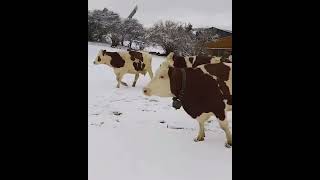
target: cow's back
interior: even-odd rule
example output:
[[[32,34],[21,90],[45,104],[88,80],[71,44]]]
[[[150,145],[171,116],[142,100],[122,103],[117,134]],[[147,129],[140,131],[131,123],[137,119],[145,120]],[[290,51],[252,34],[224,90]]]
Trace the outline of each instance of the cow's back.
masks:
[[[201,56],[195,56],[195,60],[193,62],[192,67],[194,68],[200,65],[207,64],[209,64],[210,63],[212,58],[211,57]]]
[[[127,69],[128,73],[136,74],[137,72],[145,74],[146,70],[150,68],[151,68],[151,62],[152,56],[144,52],[134,51],[126,51],[124,52],[119,52],[120,56],[125,60],[125,68]]]
[[[173,67],[180,68],[191,68],[189,67],[195,68],[198,66],[206,64],[213,64],[220,63],[220,59],[216,57],[198,56],[181,56],[173,55],[171,59],[170,58],[168,59],[170,63]]]

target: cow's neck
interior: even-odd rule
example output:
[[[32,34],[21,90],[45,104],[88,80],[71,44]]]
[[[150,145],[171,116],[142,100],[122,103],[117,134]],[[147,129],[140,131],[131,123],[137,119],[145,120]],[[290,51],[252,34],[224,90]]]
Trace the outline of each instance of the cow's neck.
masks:
[[[184,68],[182,68],[178,70],[182,71],[181,72],[182,78],[181,83],[181,87],[180,91],[177,92],[179,93],[177,97],[181,100],[182,100],[185,92],[186,84],[186,72]]]
[[[182,107],[182,102],[184,97],[186,86],[186,70],[183,68],[175,68],[174,71],[176,71],[176,72],[172,74],[177,76],[175,77],[171,77],[173,78],[171,79],[176,78],[176,83],[178,83],[180,84],[180,88],[175,88],[174,92],[171,92],[176,96],[172,99],[173,101],[172,106],[177,109],[180,109],[181,105]],[[180,74],[177,74],[178,73]],[[180,77],[182,78],[179,78]]]

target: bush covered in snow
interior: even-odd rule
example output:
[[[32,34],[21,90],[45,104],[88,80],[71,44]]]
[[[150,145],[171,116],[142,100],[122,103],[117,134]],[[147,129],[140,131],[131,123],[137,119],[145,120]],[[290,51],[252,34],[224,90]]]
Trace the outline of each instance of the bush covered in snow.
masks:
[[[170,21],[161,21],[155,24],[146,30],[141,23],[136,19],[129,18],[123,19],[116,13],[105,8],[102,10],[98,10],[88,11],[88,41],[101,42],[109,42],[113,48],[119,45],[125,46],[124,42],[129,42],[127,45],[129,49],[134,48],[141,50],[148,45],[157,45],[162,47],[166,53],[174,52],[180,55],[192,55],[207,54],[205,46],[207,42],[211,41],[219,37],[214,32],[204,29],[195,31],[190,23],[189,24]]]

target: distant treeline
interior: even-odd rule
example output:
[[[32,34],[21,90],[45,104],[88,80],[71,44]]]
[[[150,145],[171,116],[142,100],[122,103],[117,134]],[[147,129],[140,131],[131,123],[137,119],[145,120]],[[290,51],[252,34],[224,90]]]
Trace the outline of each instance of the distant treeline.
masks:
[[[125,46],[124,45],[125,40],[129,42],[128,46],[131,50],[133,41],[138,49],[138,50],[142,50],[149,45],[159,45],[165,50],[165,54],[172,52],[174,52],[180,55],[199,55],[206,54],[206,43],[214,40],[219,37],[218,34],[206,29],[198,31],[195,31],[190,23],[183,23],[170,21],[158,22],[149,28],[144,28],[142,24],[136,19],[128,19],[122,18],[116,13],[105,8],[102,10],[98,10],[88,11],[88,41],[99,42],[109,42],[113,48],[119,45]]]

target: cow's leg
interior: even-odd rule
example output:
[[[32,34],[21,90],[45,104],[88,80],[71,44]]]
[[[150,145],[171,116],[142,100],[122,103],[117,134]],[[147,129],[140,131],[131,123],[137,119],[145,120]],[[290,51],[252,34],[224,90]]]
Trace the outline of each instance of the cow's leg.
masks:
[[[119,74],[120,82],[121,84],[125,86],[128,86],[127,83],[123,82],[122,80],[123,76],[128,72],[124,70],[123,70],[121,71],[120,72],[120,76]]]
[[[116,77],[117,83],[118,81],[117,88],[121,87],[120,86],[120,84],[125,85],[123,86],[128,86],[126,83],[121,81],[125,73],[120,71],[115,70]]]
[[[117,86],[115,87],[120,88],[120,70],[117,68],[115,68],[113,69],[116,76],[117,84]]]
[[[195,142],[202,141],[204,140],[205,134],[204,128],[204,124],[210,117],[211,116],[207,113],[202,113],[198,118],[197,116],[197,120],[199,124],[199,130],[198,135],[194,140]]]
[[[123,82],[122,79],[125,73],[126,72],[121,72],[119,76],[120,80],[120,83],[125,86],[128,86],[127,83]]]
[[[224,130],[226,137],[227,140],[226,147],[229,148],[232,146],[232,136],[229,128],[228,121],[226,118],[223,120],[218,119],[220,120],[218,120],[221,128]]]
[[[228,121],[226,117],[226,111],[224,109],[220,109],[218,110],[214,113],[217,118],[219,122],[220,127],[224,130],[226,137],[227,141],[225,145],[228,149],[229,148],[232,146],[232,138],[228,123]]]
[[[120,78],[119,76],[121,75],[117,74],[116,73],[116,78],[117,82],[118,82],[116,87],[119,88],[120,88],[120,81],[121,83]]]
[[[151,67],[147,70],[149,75],[152,80],[153,78],[153,73]]]
[[[133,81],[132,87],[135,87],[137,81],[139,77],[139,73],[136,73],[135,76],[134,83]]]

